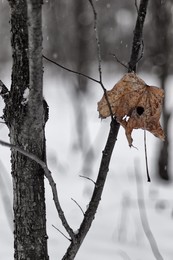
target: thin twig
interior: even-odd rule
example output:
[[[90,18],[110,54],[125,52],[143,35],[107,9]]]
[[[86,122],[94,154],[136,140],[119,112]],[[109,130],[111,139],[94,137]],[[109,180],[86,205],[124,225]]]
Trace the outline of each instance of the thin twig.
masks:
[[[144,232],[147,238],[154,256],[156,259],[157,260],[163,260],[163,258],[160,252],[155,239],[152,232],[150,227],[148,221],[144,199],[144,194],[142,182],[142,179],[138,171],[137,165],[137,161],[135,164],[135,175],[136,179],[137,195],[138,204],[140,216],[141,221]]]
[[[93,78],[89,76],[84,74],[70,69],[56,62],[49,58],[44,55],[43,54],[43,58],[57,66],[65,70],[74,74],[76,74],[80,76],[82,76],[99,84],[100,84],[100,81]]]
[[[85,74],[69,69],[62,65],[48,58],[44,55],[43,56],[47,61],[51,62],[59,67],[60,67],[65,70],[78,75],[81,76],[82,76],[99,84],[100,84],[104,92],[105,98],[107,102],[110,112],[111,117],[113,120],[113,115],[110,103],[108,99],[107,92],[102,80],[102,75],[101,60],[101,56],[100,43],[98,34],[97,17],[97,13],[92,0],[88,0],[90,3],[93,11],[94,17],[94,26],[95,36],[97,47],[98,66],[99,76],[99,80],[97,80]]]
[[[79,208],[83,214],[84,216],[85,214],[82,208],[77,201],[72,198],[71,199]]]
[[[44,55],[43,54],[43,58],[57,66],[60,67],[65,70],[72,73],[76,74],[80,76],[82,76],[99,84],[100,84],[104,92],[105,97],[110,111],[111,116],[113,119],[113,115],[112,111],[107,95],[106,89],[103,84],[102,81],[98,80],[95,79],[89,76],[79,72],[69,69],[66,67],[48,58]]]
[[[102,71],[101,64],[102,60],[101,59],[101,55],[100,42],[98,34],[97,16],[97,13],[94,5],[92,0],[89,0],[90,3],[93,11],[94,17],[94,25],[95,37],[97,45],[97,50],[98,64],[98,68],[100,80],[100,83],[102,83]]]
[[[144,130],[144,141],[145,155],[146,168],[147,176],[147,181],[150,182],[151,182],[149,171],[148,164],[147,148],[146,141],[146,130]]]
[[[128,65],[127,65],[119,60],[117,56],[115,55],[117,54],[111,54],[113,53],[109,54],[114,57],[118,63],[125,67],[127,69],[128,69]]]
[[[41,166],[44,171],[46,178],[47,178],[52,190],[53,198],[57,211],[64,227],[69,235],[74,242],[75,240],[75,235],[73,231],[69,225],[66,219],[63,211],[60,204],[56,187],[56,184],[53,179],[52,175],[45,162],[41,160],[35,155],[26,151],[21,148],[9,143],[0,140],[0,145],[11,148],[20,153],[33,160]]]
[[[112,121],[113,119],[113,115],[112,110],[108,97],[106,88],[104,86],[102,79],[102,68],[101,61],[102,63],[101,57],[101,53],[100,42],[98,34],[97,17],[97,13],[94,5],[92,0],[88,0],[92,8],[93,13],[94,17],[94,26],[95,36],[97,48],[97,55],[98,63],[98,67],[100,82],[99,82],[104,92],[104,95],[107,102],[107,106],[108,105],[111,117]]]
[[[93,184],[94,182],[94,185],[97,183],[90,178],[86,176],[80,175],[79,176],[79,177],[84,178],[91,181]]]
[[[51,226],[53,227],[62,235],[69,241],[71,242],[71,239],[66,236],[63,232],[53,225]]]

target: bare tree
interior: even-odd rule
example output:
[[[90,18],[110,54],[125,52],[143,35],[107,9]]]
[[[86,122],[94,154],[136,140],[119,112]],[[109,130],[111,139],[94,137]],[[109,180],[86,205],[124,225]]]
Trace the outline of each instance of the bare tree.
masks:
[[[13,61],[12,74],[12,83],[9,92],[2,83],[1,86],[1,95],[5,100],[4,118],[5,122],[9,129],[10,143],[18,146],[38,156],[41,160],[45,160],[45,135],[44,130],[46,115],[43,104],[42,85],[42,21],[41,17],[42,1],[30,0],[9,0],[11,11],[11,41]],[[27,157],[12,149],[11,156],[13,187],[14,229],[14,239],[15,259],[48,259],[47,248],[46,219],[45,212],[44,177],[44,171],[37,163]]]

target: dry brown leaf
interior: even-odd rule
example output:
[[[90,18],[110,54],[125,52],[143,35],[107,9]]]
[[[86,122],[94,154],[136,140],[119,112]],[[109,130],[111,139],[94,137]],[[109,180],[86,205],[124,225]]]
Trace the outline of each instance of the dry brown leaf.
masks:
[[[159,122],[161,114],[162,105],[164,94],[163,90],[153,86],[149,86],[141,79],[134,73],[126,73],[123,77],[113,88],[111,91],[107,91],[107,95],[111,108],[113,114],[116,118],[119,123],[125,128],[125,131],[129,145],[132,146],[133,140],[131,136],[133,129],[145,129],[149,131],[157,137],[164,141],[164,133]],[[106,99],[104,95],[98,104],[98,109],[100,117],[103,118],[110,116],[110,110],[107,103]]]

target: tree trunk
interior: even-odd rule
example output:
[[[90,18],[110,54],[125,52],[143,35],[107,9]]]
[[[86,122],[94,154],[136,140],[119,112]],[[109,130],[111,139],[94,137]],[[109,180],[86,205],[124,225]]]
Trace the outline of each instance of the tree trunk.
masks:
[[[8,101],[4,110],[4,119],[9,128],[10,142],[15,145],[29,152],[34,154],[44,161],[45,158],[45,139],[44,132],[45,120],[43,104],[42,87],[42,41],[41,18],[41,1],[33,0],[28,1],[26,0],[15,1],[9,0],[11,8],[11,41],[13,61],[12,74],[12,83]],[[11,155],[13,190],[14,197],[13,201],[14,217],[14,258],[17,260],[48,260],[47,245],[46,222],[44,183],[44,173],[41,167],[35,162],[12,149]]]
[[[83,99],[87,94],[88,90],[87,86],[88,82],[88,79],[84,77],[77,75],[77,82],[74,89],[74,109],[76,124],[77,136],[78,134],[77,147],[80,149],[85,160],[82,170],[84,175],[91,176],[94,157],[94,153],[92,148],[89,150],[86,144],[90,144],[90,138],[88,130],[88,126],[86,122],[86,113],[85,108],[83,104]],[[87,25],[87,19],[89,19],[89,14],[87,11],[88,1],[79,1],[81,0],[75,2],[74,7],[74,11],[75,35],[76,35],[75,39],[76,43],[75,42],[76,50],[76,71],[79,71],[88,75],[90,74],[89,60],[91,59],[91,51],[92,53],[91,47],[89,43],[88,37],[90,30],[93,25],[89,23]]]
[[[172,45],[170,33],[171,28],[172,24],[171,20],[172,18],[170,9],[172,4],[170,1],[165,2],[159,1],[152,1],[152,9],[154,29],[153,31],[154,33],[155,43],[153,47],[152,53],[153,57],[153,64],[156,68],[156,72],[160,80],[161,86],[165,92],[165,97],[163,107],[163,126],[165,134],[165,142],[162,143],[160,148],[158,162],[158,174],[160,178],[166,181],[170,180],[169,163],[169,135],[168,130],[170,115],[166,108],[166,82],[169,75],[171,61],[170,60],[170,56]]]

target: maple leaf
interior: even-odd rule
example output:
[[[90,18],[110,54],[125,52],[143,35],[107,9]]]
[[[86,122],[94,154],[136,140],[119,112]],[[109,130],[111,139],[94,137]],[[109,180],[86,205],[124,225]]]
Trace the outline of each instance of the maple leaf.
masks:
[[[132,145],[133,140],[131,136],[133,129],[139,129],[139,128],[147,130],[162,140],[164,140],[164,133],[159,122],[161,114],[162,104],[164,95],[164,91],[161,89],[153,86],[149,86],[140,78],[134,73],[126,73],[122,78],[110,91],[106,91],[108,100],[113,114],[116,118],[119,123],[124,127],[129,146],[133,146]],[[100,117],[103,118],[110,116],[110,110],[104,95],[98,103],[98,109]]]

